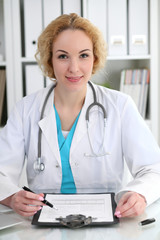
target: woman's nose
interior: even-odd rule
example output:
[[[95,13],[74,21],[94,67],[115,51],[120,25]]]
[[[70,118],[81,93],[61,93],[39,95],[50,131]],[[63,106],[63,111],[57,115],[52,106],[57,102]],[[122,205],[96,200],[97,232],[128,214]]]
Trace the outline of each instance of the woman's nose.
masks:
[[[71,59],[69,63],[69,72],[74,73],[78,72],[79,71],[79,67],[78,60],[76,59]]]

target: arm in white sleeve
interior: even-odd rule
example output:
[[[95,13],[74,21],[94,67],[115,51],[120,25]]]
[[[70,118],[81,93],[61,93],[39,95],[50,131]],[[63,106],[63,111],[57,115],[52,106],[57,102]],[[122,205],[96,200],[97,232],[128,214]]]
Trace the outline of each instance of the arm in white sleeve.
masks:
[[[160,197],[160,149],[153,136],[142,117],[140,115],[133,101],[129,97],[124,109],[121,120],[122,120],[122,145],[124,157],[131,173],[134,179],[126,185],[117,195],[117,200],[121,196],[123,192],[129,191],[133,191],[138,193],[144,196],[148,205],[152,203]]]
[[[24,141],[24,137],[22,124],[22,120],[20,115],[20,111],[18,111],[17,107],[16,107],[9,118],[5,127],[1,130],[0,135],[0,201],[6,198],[20,190],[18,186],[19,181],[22,171],[24,163],[25,152]]]

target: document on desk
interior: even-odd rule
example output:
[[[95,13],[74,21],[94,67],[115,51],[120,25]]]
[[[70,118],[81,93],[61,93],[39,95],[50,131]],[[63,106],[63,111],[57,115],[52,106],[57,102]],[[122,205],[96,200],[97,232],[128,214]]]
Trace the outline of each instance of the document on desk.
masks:
[[[94,223],[108,223],[106,224],[112,223],[116,223],[117,219],[115,218],[114,213],[116,205],[114,201],[114,194],[110,193],[105,193],[107,194],[102,193],[104,194],[46,194],[46,195],[45,199],[56,206],[59,210],[56,210],[47,206],[44,206],[40,212],[34,216],[32,223],[32,224],[37,225],[42,225],[46,223],[49,224],[49,223],[54,225],[60,222],[55,219],[61,217],[65,218],[67,216],[71,214],[81,214],[86,216],[87,217],[91,216],[93,220]]]

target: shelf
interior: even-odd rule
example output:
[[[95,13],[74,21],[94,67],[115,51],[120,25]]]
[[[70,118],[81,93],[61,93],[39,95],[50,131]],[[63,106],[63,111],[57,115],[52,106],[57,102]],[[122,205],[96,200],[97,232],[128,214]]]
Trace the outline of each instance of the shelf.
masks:
[[[0,66],[6,66],[6,62],[5,61],[1,61],[3,62],[0,62]]]
[[[30,58],[22,57],[21,60],[22,63],[28,63],[32,62],[36,63],[37,62],[35,58]]]
[[[151,59],[151,55],[138,55],[140,56],[134,55],[127,55],[125,56],[107,56],[107,60],[150,60]]]

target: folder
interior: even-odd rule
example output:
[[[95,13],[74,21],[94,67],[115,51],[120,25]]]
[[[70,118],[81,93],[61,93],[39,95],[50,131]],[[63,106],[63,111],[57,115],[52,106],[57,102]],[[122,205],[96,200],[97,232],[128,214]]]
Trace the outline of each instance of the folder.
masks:
[[[5,58],[5,48],[4,33],[4,23],[3,8],[3,1],[0,1],[0,62],[4,60]]]
[[[42,209],[35,214],[32,220],[33,225],[41,226],[45,226],[62,227],[63,225],[59,220],[59,218],[65,218],[69,215],[76,216],[78,215],[93,218],[89,225],[90,226],[94,226],[109,225],[114,224],[119,222],[118,218],[114,214],[116,208],[116,204],[114,198],[115,193],[102,193],[98,194],[94,193],[92,194],[46,194],[45,197],[46,200],[55,205],[58,210],[56,210],[47,206],[43,206]]]
[[[108,0],[108,55],[112,56],[127,55],[127,0]]]
[[[26,95],[28,95],[41,89],[44,88],[44,78],[40,69],[38,66],[39,65],[26,65],[25,68],[25,81]]]
[[[39,36],[42,30],[42,1],[40,0],[24,0],[24,29],[25,53],[25,57],[29,57],[33,58],[35,54],[37,47],[37,39]]]
[[[43,3],[44,20],[44,27],[46,27],[50,22],[56,18],[61,15],[61,0],[44,0]]]
[[[65,14],[76,13],[81,16],[81,1],[79,0],[63,0],[63,13]]]
[[[148,54],[148,22],[149,18],[148,13],[148,0],[129,0],[129,45],[129,54],[132,55],[139,55]]]
[[[107,1],[105,0],[101,0],[100,2],[96,0],[87,0],[86,7],[86,18],[90,20],[95,26],[99,28],[102,33],[105,40],[107,41]]]

